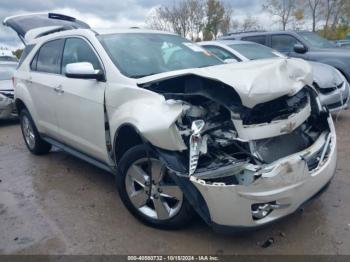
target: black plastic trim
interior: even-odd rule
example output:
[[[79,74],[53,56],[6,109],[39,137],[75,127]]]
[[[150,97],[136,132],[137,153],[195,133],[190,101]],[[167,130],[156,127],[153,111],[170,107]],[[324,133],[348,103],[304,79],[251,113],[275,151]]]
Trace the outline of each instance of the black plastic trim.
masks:
[[[97,159],[79,151],[79,150],[73,148],[52,138],[42,134],[40,134],[41,138],[47,142],[58,148],[59,148],[68,153],[95,166],[108,172],[113,174],[114,176],[116,173],[115,168]]]

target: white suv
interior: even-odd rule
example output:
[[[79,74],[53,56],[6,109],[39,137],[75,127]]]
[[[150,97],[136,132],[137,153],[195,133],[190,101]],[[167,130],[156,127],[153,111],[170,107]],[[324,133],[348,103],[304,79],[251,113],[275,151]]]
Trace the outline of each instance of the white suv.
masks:
[[[326,186],[334,175],[336,164],[336,137],[332,120],[326,108],[322,107],[312,84],[311,67],[302,60],[279,58],[232,64],[226,64],[200,47],[185,39],[170,33],[132,29],[123,31],[95,32],[84,23],[73,18],[57,14],[8,17],[3,23],[13,28],[27,46],[14,79],[16,106],[20,115],[23,134],[28,149],[35,154],[47,154],[53,145],[115,174],[120,195],[124,203],[131,213],[146,224],[161,228],[178,228],[188,223],[195,211],[211,226],[217,230],[244,229],[261,226],[291,214]]]

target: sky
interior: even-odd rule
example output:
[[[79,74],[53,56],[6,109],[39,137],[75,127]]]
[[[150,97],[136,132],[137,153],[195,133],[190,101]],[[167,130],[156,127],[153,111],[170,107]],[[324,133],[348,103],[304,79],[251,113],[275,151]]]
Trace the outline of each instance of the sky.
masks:
[[[126,28],[134,26],[145,27],[145,19],[150,12],[159,5],[171,5],[177,0],[89,0],[35,0],[0,0],[0,20],[3,21],[5,17],[26,13],[49,12],[57,12],[75,17],[87,23],[93,28]],[[269,16],[262,12],[262,0],[225,0],[234,10],[233,19],[242,19],[249,14],[258,17],[263,25],[267,25],[271,22]],[[21,47],[21,43],[15,33],[9,28],[0,25],[0,47],[5,47],[12,50]]]

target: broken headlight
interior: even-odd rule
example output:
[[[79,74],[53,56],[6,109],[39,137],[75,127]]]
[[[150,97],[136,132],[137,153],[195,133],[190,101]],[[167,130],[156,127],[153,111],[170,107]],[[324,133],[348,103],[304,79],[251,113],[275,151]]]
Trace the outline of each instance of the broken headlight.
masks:
[[[196,120],[192,122],[190,141],[189,139],[189,155],[190,153],[189,162],[189,175],[193,175],[197,167],[200,153],[202,151],[206,151],[206,143],[203,143],[203,139],[201,135],[201,131],[202,131],[206,123],[202,120]]]

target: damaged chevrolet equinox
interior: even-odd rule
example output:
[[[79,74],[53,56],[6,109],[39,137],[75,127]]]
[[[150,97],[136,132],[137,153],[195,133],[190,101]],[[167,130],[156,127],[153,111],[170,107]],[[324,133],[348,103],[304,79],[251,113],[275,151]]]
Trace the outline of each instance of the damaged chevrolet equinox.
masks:
[[[313,77],[311,67],[301,59],[276,58],[232,64],[226,64],[200,47],[185,39],[170,33],[137,29],[101,31],[93,31],[87,24],[72,17],[52,13],[9,17],[3,23],[16,31],[26,46],[20,65],[14,77],[15,103],[19,114],[24,140],[30,152],[37,155],[47,154],[53,145],[114,174],[121,199],[129,211],[142,222],[154,227],[172,229],[187,225],[195,213],[217,231],[251,229],[268,224],[292,213],[324,189],[332,179],[336,166],[336,135],[332,120],[326,107],[322,106],[316,91],[312,86]]]

